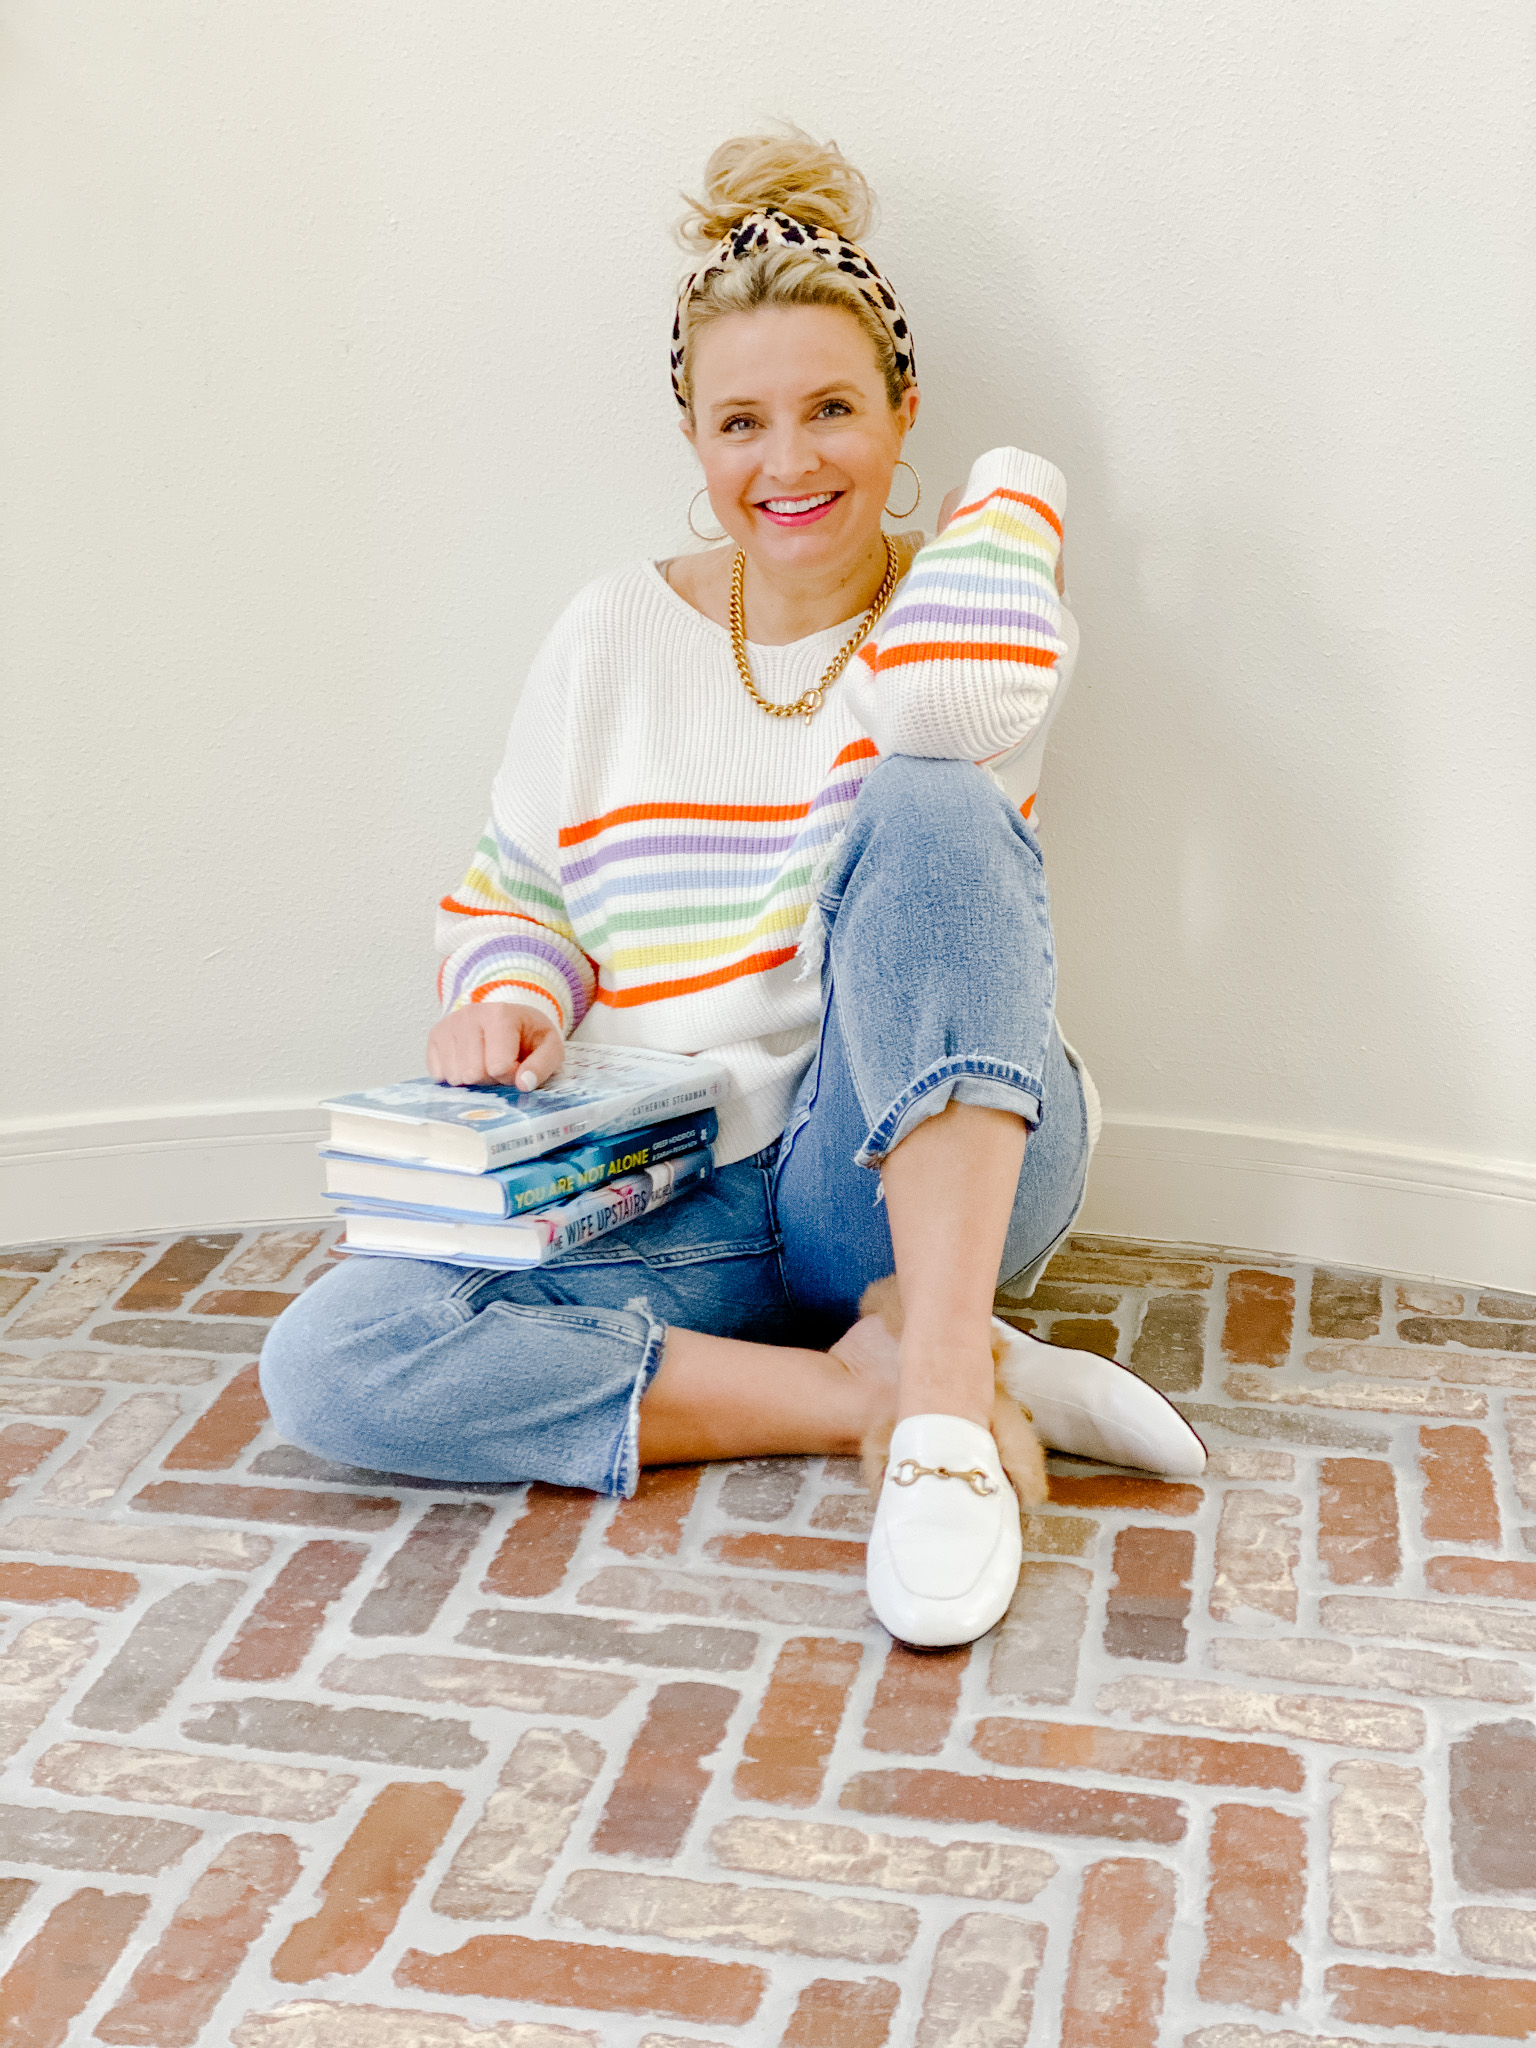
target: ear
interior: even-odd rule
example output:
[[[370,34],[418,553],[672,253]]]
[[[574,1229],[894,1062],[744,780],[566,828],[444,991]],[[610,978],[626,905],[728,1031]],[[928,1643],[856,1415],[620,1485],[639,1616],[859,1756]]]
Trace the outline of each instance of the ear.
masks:
[[[688,413],[683,413],[679,420],[679,426],[684,438],[693,446],[696,442],[696,428]]]
[[[913,386],[904,391],[900,405],[897,409],[901,420],[901,432],[903,439],[915,424],[920,405],[921,394],[917,387]]]

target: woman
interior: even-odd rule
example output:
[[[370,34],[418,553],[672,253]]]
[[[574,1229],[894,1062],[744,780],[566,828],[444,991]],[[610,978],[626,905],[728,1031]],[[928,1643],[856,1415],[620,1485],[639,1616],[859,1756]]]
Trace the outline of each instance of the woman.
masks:
[[[939,541],[886,537],[880,525],[919,405],[912,341],[898,299],[856,241],[870,211],[867,186],[838,151],[798,134],[723,144],[684,232],[705,253],[680,290],[672,353],[673,390],[726,546],[605,577],[575,598],[541,651],[517,708],[485,838],[440,919],[443,1015],[428,1039],[428,1069],[442,1081],[544,1083],[560,1069],[565,1037],[711,1053],[731,1070],[713,1185],[638,1225],[533,1272],[506,1274],[395,1260],[347,1262],[279,1319],[263,1356],[262,1381],[279,1429],[332,1458],[455,1481],[539,1479],[627,1495],[642,1465],[767,1454],[846,1453],[895,1421],[870,1550],[870,1602],[892,1634],[921,1645],[970,1641],[1002,1616],[1020,1571],[1019,1515],[994,1444],[993,1290],[1040,1267],[1079,1209],[1091,1141],[1088,1081],[1054,1026],[1054,952],[1039,845],[984,764],[1038,743],[1063,685],[1071,625],[1057,597],[1064,481],[1049,462],[1005,447],[980,458]],[[1107,1362],[1008,1333],[1007,1382],[1049,1442],[1112,1460],[1199,1471],[1200,1443],[1161,1397]],[[895,1270],[904,1317],[899,1341],[857,1305],[868,1284]]]

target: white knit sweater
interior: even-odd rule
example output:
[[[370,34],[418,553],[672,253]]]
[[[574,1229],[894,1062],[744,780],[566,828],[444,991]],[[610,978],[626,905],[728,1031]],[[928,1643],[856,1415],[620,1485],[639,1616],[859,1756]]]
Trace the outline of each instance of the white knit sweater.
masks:
[[[768,718],[741,688],[727,631],[688,605],[651,561],[593,583],[569,605],[537,657],[515,712],[486,831],[467,876],[439,910],[440,992],[446,1009],[477,1000],[527,1003],[583,1039],[713,1054],[730,1069],[734,1091],[721,1112],[719,1164],[745,1157],[779,1135],[815,1043],[820,991],[796,953],[818,886],[865,774],[884,751],[977,761],[997,769],[1026,817],[1031,814],[1045,732],[1069,678],[1078,635],[1054,588],[1066,486],[1043,458],[1000,448],[977,462],[953,523],[918,555],[883,620],[813,720]],[[847,621],[783,646],[748,645],[756,686],[773,701],[791,701],[815,684],[850,630]]]

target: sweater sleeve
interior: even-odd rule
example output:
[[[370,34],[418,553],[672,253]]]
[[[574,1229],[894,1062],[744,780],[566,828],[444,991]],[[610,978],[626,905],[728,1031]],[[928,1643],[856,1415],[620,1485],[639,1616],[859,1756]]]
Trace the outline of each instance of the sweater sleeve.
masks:
[[[564,722],[563,634],[559,626],[536,659],[513,718],[503,763],[493,785],[490,818],[459,888],[442,898],[437,913],[438,991],[444,1012],[483,1001],[523,1004],[545,1013],[568,1036],[588,1011],[597,981],[593,964],[581,948],[567,911],[559,875],[558,793],[563,786]]]
[[[990,762],[1026,743],[1048,716],[1066,643],[1054,574],[1062,543],[1066,480],[1053,464],[1012,447],[985,453],[972,468],[956,514],[942,535],[922,548],[877,632],[850,667],[852,709],[883,753]]]

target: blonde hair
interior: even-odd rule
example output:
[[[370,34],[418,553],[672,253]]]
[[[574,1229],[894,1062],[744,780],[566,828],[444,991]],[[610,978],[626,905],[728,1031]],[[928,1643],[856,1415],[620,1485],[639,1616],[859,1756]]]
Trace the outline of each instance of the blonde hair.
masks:
[[[772,207],[816,230],[833,232],[855,242],[867,231],[874,212],[874,194],[863,176],[832,140],[824,144],[788,123],[782,135],[735,136],[718,146],[705,165],[703,198],[683,195],[690,209],[677,226],[683,245],[704,253],[720,243],[747,215]],[[678,377],[690,416],[692,409],[692,366],[697,337],[711,322],[727,314],[772,306],[832,306],[850,312],[869,340],[893,410],[900,405],[905,386],[891,335],[853,280],[818,257],[786,247],[770,247],[705,278],[682,310],[682,360]]]

